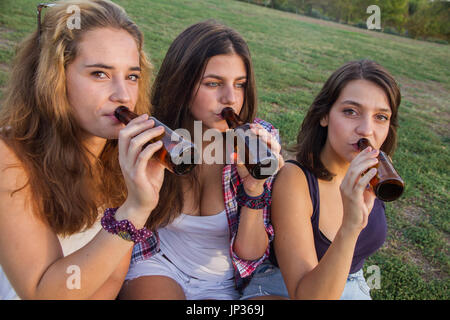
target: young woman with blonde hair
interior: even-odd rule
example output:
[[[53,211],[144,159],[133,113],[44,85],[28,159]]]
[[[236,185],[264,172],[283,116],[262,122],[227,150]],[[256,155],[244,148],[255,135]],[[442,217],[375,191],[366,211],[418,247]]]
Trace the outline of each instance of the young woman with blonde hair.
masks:
[[[162,183],[164,167],[150,158],[162,144],[152,143],[141,152],[144,142],[162,133],[145,114],[133,120],[126,128],[115,119],[113,112],[118,105],[125,105],[139,114],[148,113],[149,105],[148,91],[151,67],[143,51],[143,36],[121,7],[107,0],[78,0],[38,6],[39,15],[45,8],[45,16],[38,29],[21,43],[13,64],[9,85],[0,116],[0,285],[0,298],[59,299],[115,298],[127,272],[133,243],[147,238],[151,233],[143,227],[150,213],[157,204],[159,189]],[[67,9],[74,4],[79,14],[79,27],[67,23],[73,17],[74,12]],[[101,214],[107,207],[118,207],[114,217],[111,210]]]

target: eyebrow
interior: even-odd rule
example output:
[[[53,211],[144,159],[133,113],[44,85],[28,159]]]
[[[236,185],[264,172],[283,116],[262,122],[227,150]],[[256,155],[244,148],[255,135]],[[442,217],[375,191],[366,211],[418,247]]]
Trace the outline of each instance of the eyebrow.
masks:
[[[218,75],[212,74],[208,74],[203,77],[203,79],[208,78],[215,78],[221,80],[222,80],[225,78]],[[238,77],[234,80],[241,80],[245,79],[246,81],[247,77],[248,76],[242,76]]]
[[[98,68],[111,70],[116,69],[112,66],[107,65],[100,63],[95,63],[97,64],[85,65],[85,68]],[[141,71],[141,68],[138,66],[134,66],[136,67],[130,67],[129,70],[132,71]]]
[[[363,105],[355,101],[351,100],[346,100],[340,103],[343,105],[353,105],[359,108],[362,108],[363,106]],[[377,111],[386,112],[388,113],[392,111],[391,110],[386,108],[378,108]]]

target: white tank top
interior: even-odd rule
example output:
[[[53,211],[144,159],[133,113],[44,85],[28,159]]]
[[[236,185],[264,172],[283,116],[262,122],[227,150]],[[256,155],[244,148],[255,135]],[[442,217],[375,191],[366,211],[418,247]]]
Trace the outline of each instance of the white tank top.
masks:
[[[92,227],[82,232],[80,232],[64,238],[59,236],[58,236],[63,252],[64,256],[70,255],[72,253],[83,247],[93,239],[95,235],[99,232],[102,227],[99,219]],[[0,300],[16,300],[20,299],[12,287],[8,279],[0,265]]]
[[[233,278],[234,272],[230,255],[230,250],[229,227],[225,210],[218,214],[210,216],[195,216],[183,214],[178,217],[169,225],[164,228],[158,230],[161,252],[166,255],[175,266],[188,275],[200,279],[214,281],[224,281]]]

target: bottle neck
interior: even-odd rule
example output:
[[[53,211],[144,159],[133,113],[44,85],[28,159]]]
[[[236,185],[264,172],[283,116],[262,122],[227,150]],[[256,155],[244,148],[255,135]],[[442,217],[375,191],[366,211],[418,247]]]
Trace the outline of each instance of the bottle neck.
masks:
[[[221,114],[227,123],[230,129],[234,129],[244,124],[245,124],[234,111],[232,108],[228,107],[227,107],[222,110]]]
[[[115,117],[124,124],[126,125],[133,119],[137,117],[138,117],[138,115],[131,111],[126,107],[125,106],[121,106],[117,108],[116,109],[114,113]]]
[[[369,140],[365,138],[361,138],[357,143],[359,151],[361,151],[365,149],[370,146],[370,147],[374,148],[373,147],[370,143]]]

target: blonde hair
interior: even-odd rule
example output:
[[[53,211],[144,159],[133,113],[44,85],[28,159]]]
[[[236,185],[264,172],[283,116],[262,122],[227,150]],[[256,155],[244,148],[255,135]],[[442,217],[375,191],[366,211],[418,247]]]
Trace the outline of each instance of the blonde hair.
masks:
[[[139,51],[141,73],[139,81],[139,93],[135,109],[137,113],[150,113],[149,91],[152,67],[143,50],[143,35],[121,7],[107,0],[80,0],[76,1],[59,1],[56,6],[47,9],[39,38],[37,30],[29,36],[19,45],[13,63],[11,75],[0,117],[0,127],[9,129],[2,139],[12,148],[20,160],[28,175],[28,183],[14,193],[30,185],[35,212],[44,219],[56,233],[65,235],[80,231],[84,227],[90,227],[97,219],[99,206],[119,206],[126,197],[126,188],[118,162],[117,140],[108,140],[104,149],[93,166],[88,159],[89,152],[82,144],[80,137],[81,132],[68,101],[66,90],[66,68],[77,56],[79,44],[85,32],[98,28],[113,28],[126,30],[135,40]],[[67,23],[72,14],[67,8],[75,4],[80,10],[81,28],[68,28]]]

